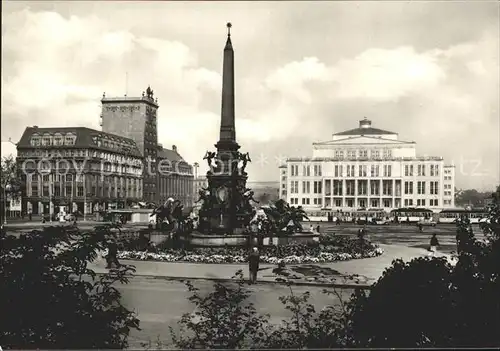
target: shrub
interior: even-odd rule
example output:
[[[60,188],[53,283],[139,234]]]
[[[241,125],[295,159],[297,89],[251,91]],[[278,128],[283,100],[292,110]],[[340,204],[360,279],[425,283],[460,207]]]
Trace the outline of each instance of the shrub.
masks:
[[[0,304],[0,345],[5,348],[25,349],[32,348],[48,349],[93,348],[127,348],[127,337],[132,328],[139,329],[139,322],[134,313],[125,308],[120,301],[120,294],[113,285],[118,282],[123,283],[129,282],[126,275],[134,271],[134,267],[125,265],[99,277],[86,265],[97,257],[97,250],[103,250],[103,238],[110,233],[109,227],[98,227],[95,233],[83,233],[59,227],[50,227],[43,230],[21,235],[18,239],[13,236],[5,236],[0,239]]]

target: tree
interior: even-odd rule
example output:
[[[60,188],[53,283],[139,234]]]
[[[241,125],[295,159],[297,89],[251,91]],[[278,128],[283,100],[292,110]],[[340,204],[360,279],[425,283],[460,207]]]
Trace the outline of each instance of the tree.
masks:
[[[109,226],[97,227],[94,233],[86,233],[63,227],[52,227],[22,235],[18,238],[11,236],[2,236],[0,243],[0,297],[0,345],[5,348],[23,349],[36,348],[44,349],[99,348],[127,348],[127,338],[131,329],[139,329],[139,321],[133,313],[121,304],[119,291],[115,287],[116,283],[128,283],[127,274],[136,271],[132,266],[125,265],[119,269],[112,270],[107,274],[97,276],[95,272],[88,268],[88,263],[96,259],[98,250],[103,250],[105,237],[113,235]]]
[[[407,263],[395,260],[375,285],[368,296],[357,296],[353,302],[355,307],[350,318],[353,324],[352,334],[357,346],[369,347],[493,347],[500,345],[500,305],[499,301],[500,291],[500,244],[500,213],[499,209],[500,186],[493,196],[494,201],[489,211],[490,223],[483,224],[483,229],[489,238],[488,242],[480,242],[469,230],[469,222],[461,219],[457,224],[457,229],[461,243],[461,251],[454,267],[442,258],[419,258]]]
[[[179,322],[180,331],[177,335],[170,327],[173,341],[176,347],[184,349],[193,349],[197,348],[208,349],[230,349],[251,347],[255,348],[261,347],[266,339],[268,328],[268,316],[259,316],[252,303],[245,303],[250,293],[244,289],[245,282],[241,270],[236,273],[237,282],[233,286],[221,283],[214,283],[214,291],[204,297],[199,294],[198,289],[189,282],[185,283],[192,295],[188,299],[195,304],[197,312],[190,314],[184,314]]]
[[[485,206],[485,200],[492,194],[489,192],[479,192],[475,189],[466,189],[468,190],[461,191],[456,193],[455,200],[456,205],[461,206],[469,205],[474,206]]]

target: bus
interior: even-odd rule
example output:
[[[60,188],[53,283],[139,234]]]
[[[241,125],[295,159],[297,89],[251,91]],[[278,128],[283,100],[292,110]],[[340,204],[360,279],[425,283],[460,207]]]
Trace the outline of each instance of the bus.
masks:
[[[439,223],[454,223],[460,218],[464,216],[469,219],[471,224],[477,224],[486,220],[488,215],[488,211],[482,208],[472,209],[467,209],[459,208],[457,209],[446,209],[442,210],[439,214]]]
[[[420,221],[434,217],[433,216],[433,211],[429,209],[421,208],[400,208],[391,211],[391,217],[393,218],[393,222],[404,223],[408,222],[417,223]]]

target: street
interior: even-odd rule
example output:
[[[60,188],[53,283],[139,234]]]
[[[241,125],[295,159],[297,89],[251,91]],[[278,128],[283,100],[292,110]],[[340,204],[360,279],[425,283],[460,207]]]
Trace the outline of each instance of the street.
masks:
[[[188,299],[189,294],[186,286],[183,282],[145,277],[133,277],[128,285],[119,285],[118,289],[121,291],[124,305],[136,311],[141,322],[142,331],[133,331],[129,337],[130,348],[139,348],[143,342],[150,340],[154,343],[158,337],[165,343],[169,343],[171,339],[168,326],[172,326],[177,330],[177,322],[184,313],[190,313],[194,311],[194,307]],[[284,296],[290,294],[290,289],[284,285],[271,284],[248,286],[252,293],[248,301],[253,303],[260,314],[270,313],[271,317],[270,321],[277,324],[284,318],[290,317],[290,312],[286,310],[279,300],[279,296]],[[310,301],[319,309],[326,305],[334,304],[337,300],[331,295],[322,294],[323,287],[299,286],[292,287],[294,294],[301,294],[309,290],[311,296]],[[212,291],[213,282],[196,280],[193,284],[199,288],[202,294]],[[352,290],[343,289],[341,294],[347,299],[352,295]]]

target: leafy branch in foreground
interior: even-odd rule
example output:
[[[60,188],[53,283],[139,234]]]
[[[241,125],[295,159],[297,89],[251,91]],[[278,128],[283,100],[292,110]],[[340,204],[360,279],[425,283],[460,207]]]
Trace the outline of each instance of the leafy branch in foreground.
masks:
[[[0,287],[0,345],[5,348],[23,349],[28,348],[66,349],[73,348],[123,348],[128,346],[127,338],[131,329],[139,329],[139,322],[134,313],[121,304],[120,293],[115,287],[117,283],[128,284],[128,276],[135,271],[134,267],[126,265],[99,276],[87,265],[97,257],[97,253],[105,249],[104,238],[113,234],[110,227],[99,227],[93,232],[80,232],[74,228],[49,227],[41,231],[35,231],[22,235],[18,238],[8,235],[1,237],[0,254],[0,279],[2,283]]]

